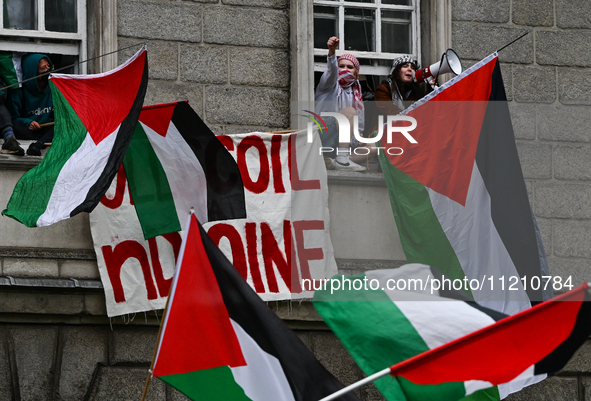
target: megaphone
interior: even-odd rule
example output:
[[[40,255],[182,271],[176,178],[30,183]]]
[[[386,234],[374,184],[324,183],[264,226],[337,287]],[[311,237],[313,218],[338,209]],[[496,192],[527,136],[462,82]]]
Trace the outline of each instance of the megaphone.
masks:
[[[452,49],[448,49],[442,56],[441,61],[416,71],[414,75],[414,81],[420,83],[433,76],[438,77],[439,75],[451,72],[457,75],[461,73],[463,69],[462,68],[461,62],[457,54]]]

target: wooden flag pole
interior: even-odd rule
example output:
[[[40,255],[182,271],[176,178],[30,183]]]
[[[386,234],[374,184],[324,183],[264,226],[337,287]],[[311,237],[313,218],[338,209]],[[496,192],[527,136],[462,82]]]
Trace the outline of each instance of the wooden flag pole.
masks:
[[[166,302],[163,316],[160,325],[156,343],[150,367],[148,372],[148,376],[145,385],[142,396],[141,401],[144,401],[147,394],[148,388],[151,381],[152,373],[159,344],[163,326],[166,316],[168,312],[168,305],[170,298],[170,292]]]
[[[52,126],[56,123],[54,122],[51,122],[47,123],[39,124],[39,125],[41,128],[49,126]]]

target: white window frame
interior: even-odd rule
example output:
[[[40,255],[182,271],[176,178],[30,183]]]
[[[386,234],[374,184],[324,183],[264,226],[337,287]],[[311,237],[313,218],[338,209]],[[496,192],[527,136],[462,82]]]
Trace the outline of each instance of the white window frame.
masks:
[[[0,50],[6,51],[26,53],[34,53],[71,55],[78,56],[79,62],[87,59],[87,35],[86,12],[86,0],[77,0],[77,33],[69,33],[50,31],[45,30],[45,0],[35,0],[37,4],[37,25],[38,29],[34,30],[6,29],[3,25],[3,0],[0,0],[0,36],[5,37],[13,37],[34,38],[35,42],[27,42],[0,40]],[[77,73],[82,74],[86,74],[86,63],[78,64]],[[77,43],[61,43],[47,42],[46,39],[75,41]]]
[[[378,60],[392,60],[405,54],[410,54],[417,58],[421,63],[420,18],[420,0],[411,0],[411,5],[407,6],[386,4],[382,4],[382,0],[374,0],[374,3],[364,3],[352,1],[340,0],[314,0],[313,6],[326,6],[338,9],[338,31],[337,36],[342,39],[336,52],[337,56],[346,53],[352,54],[358,58],[370,59],[374,61],[372,66],[362,65],[362,73],[366,75],[372,75],[385,76],[389,74],[390,67],[384,66],[378,66]],[[345,8],[354,8],[371,10],[375,10],[375,37],[376,51],[374,52],[345,50],[347,39],[344,34],[345,30]],[[381,10],[411,12],[411,29],[412,53],[392,53],[382,52],[381,15]],[[314,48],[314,56],[325,56],[327,53],[327,48]],[[314,62],[314,71],[326,71],[326,63],[322,63]]]

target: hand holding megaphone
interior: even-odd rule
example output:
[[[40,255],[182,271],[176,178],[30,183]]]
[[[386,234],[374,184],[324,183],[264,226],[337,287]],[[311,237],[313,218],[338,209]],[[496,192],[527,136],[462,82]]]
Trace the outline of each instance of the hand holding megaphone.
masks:
[[[427,67],[417,70],[414,74],[414,81],[418,83],[424,82],[428,77],[438,77],[439,75],[451,72],[457,75],[461,73],[463,69],[462,68],[461,62],[457,54],[452,49],[448,49],[442,56],[441,61],[435,63]]]

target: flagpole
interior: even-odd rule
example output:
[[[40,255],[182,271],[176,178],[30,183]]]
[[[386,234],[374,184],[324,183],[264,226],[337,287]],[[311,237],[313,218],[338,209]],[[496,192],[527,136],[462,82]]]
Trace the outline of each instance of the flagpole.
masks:
[[[318,401],[328,401],[333,400],[347,393],[387,375],[391,373],[391,368],[389,367],[372,375],[367,377],[340,390],[328,396],[323,398]]]
[[[168,311],[168,305],[170,298],[170,292],[164,309],[164,313],[161,320],[158,334],[156,344],[148,373],[148,375],[142,395],[141,401],[144,401],[147,394],[148,388],[151,381],[152,373],[157,352],[160,341],[160,339],[162,332],[163,324],[165,320],[166,315]]]

